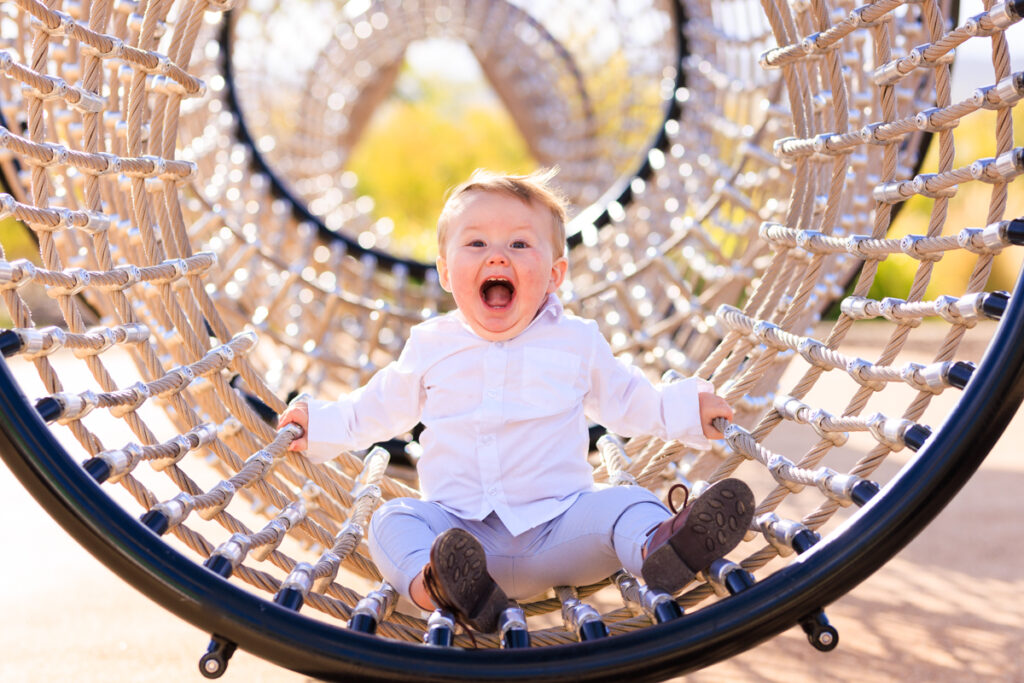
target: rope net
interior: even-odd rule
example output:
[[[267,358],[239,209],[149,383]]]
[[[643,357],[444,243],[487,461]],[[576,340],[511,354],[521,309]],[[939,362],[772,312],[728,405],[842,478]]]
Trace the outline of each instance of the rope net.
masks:
[[[0,163],[4,185],[0,214],[29,228],[39,255],[16,255],[14,227],[4,231],[0,286],[9,319],[0,343],[27,396],[104,490],[139,515],[157,512],[169,542],[267,598],[289,588],[303,595],[303,613],[344,625],[381,580],[362,542],[369,516],[382,499],[418,495],[413,469],[389,462],[386,452],[348,453],[321,467],[285,450],[295,434],[273,427],[288,398],[302,392],[327,397],[352,390],[398,354],[411,325],[452,307],[433,270],[406,256],[358,194],[346,162],[373,111],[390,91],[409,45],[432,36],[466,42],[538,161],[563,168],[558,180],[575,204],[567,308],[598,321],[618,354],[658,377],[667,372],[708,377],[737,410],[725,438],[703,455],[652,438],[606,439],[592,456],[597,480],[663,491],[680,480],[701,488],[728,476],[741,476],[758,494],[756,521],[740,548],[676,597],[686,609],[727,594],[737,569],[764,576],[838,524],[871,480],[884,483],[957,400],[933,401],[963,388],[1008,299],[997,290],[1020,261],[1008,248],[1024,239],[1020,204],[1011,204],[1007,188],[1024,170],[1024,152],[1012,128],[1024,74],[1012,71],[1005,31],[1021,18],[1020,2],[989,3],[974,17],[936,0],[874,2],[690,0],[678,32],[679,8],[664,0],[622,3],[441,0],[314,3],[296,13],[287,3],[132,0],[73,2],[17,0],[0,4]],[[576,641],[580,605],[595,605],[612,635],[651,624],[631,576],[607,584],[555,590],[523,606],[535,647]],[[428,626],[418,611],[401,604],[378,627],[384,637],[420,642]],[[972,90],[953,95],[956,54],[982,44],[982,65],[966,64]],[[876,296],[879,263],[904,263],[907,281]],[[291,134],[279,137],[277,121],[290,121]],[[476,642],[496,647],[498,636],[484,634]]]

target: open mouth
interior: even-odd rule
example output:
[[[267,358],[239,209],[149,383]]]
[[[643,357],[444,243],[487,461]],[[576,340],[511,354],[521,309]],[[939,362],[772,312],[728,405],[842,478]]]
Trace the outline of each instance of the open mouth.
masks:
[[[511,282],[503,278],[492,277],[485,280],[480,290],[482,300],[488,307],[495,308],[504,308],[512,301],[515,289]]]

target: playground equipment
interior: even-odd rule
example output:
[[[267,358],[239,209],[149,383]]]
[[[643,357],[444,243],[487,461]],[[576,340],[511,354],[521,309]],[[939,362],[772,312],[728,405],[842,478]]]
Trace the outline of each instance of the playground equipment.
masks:
[[[350,680],[646,680],[700,668],[799,623],[819,650],[835,648],[839,636],[822,609],[887,561],[931,520],[975,470],[1018,407],[1024,387],[1024,296],[990,287],[993,268],[1011,269],[1024,229],[1008,190],[1024,169],[1024,148],[1014,145],[1013,114],[1024,92],[1024,73],[1011,71],[1005,31],[1024,16],[1024,2],[992,3],[968,18],[953,3],[883,0],[862,5],[821,0],[609,3],[442,0],[311,3],[101,0],[58,3],[17,0],[0,4],[0,215],[24,223],[38,245],[38,260],[0,256],[0,288],[10,321],[0,335],[0,454],[42,506],[97,557],[154,600],[213,635],[199,666],[210,678],[222,674],[236,646],[308,675]],[[276,414],[299,392],[330,396],[357,386],[397,355],[410,326],[450,306],[430,265],[409,257],[355,189],[345,161],[374,110],[390,90],[408,46],[431,36],[466,42],[540,163],[559,163],[563,188],[574,201],[566,307],[597,320],[618,353],[655,375],[708,377],[737,410],[724,440],[702,455],[651,438],[594,437],[597,480],[658,490],[740,476],[756,490],[759,508],[745,544],[676,597],[654,593],[623,572],[596,586],[561,586],[507,613],[500,634],[476,634],[477,651],[444,612],[421,618],[383,585],[361,542],[368,518],[381,499],[416,494],[414,436],[317,467],[286,450],[295,430],[275,430]],[[899,295],[872,296],[879,262],[902,261],[912,274]],[[928,364],[903,360],[919,329],[943,338]],[[960,395],[952,412],[928,412],[933,397],[947,391]],[[950,70],[969,69],[972,90],[953,96]],[[825,372],[845,377],[846,393],[817,391]],[[871,398],[903,396],[900,413],[877,411]],[[890,234],[895,212],[906,203],[908,235]],[[869,358],[847,352],[852,338],[872,339]],[[957,63],[984,42],[983,68]],[[899,471],[883,480],[879,468],[895,452]],[[987,349],[977,365],[963,355],[970,344]]]

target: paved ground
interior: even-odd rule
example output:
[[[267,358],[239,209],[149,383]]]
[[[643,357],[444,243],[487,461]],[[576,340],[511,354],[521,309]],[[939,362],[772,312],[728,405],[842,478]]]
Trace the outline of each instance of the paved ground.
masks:
[[[934,523],[894,560],[826,611],[842,636],[838,650],[824,655],[812,649],[798,627],[738,657],[686,678],[687,682],[772,681],[795,683],[806,681],[1024,681],[1024,578],[1018,570],[1024,560],[1021,493],[1024,489],[1024,415],[1019,415],[980,471]],[[196,660],[204,651],[209,637],[150,602],[84,551],[41,510],[0,463],[0,499],[3,503],[5,561],[0,572],[0,681],[200,681]],[[221,681],[304,681],[303,677],[239,651]]]

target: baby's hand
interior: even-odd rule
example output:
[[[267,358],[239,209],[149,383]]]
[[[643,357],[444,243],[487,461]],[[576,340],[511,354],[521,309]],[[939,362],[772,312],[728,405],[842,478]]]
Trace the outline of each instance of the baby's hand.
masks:
[[[287,449],[291,451],[304,451],[308,446],[308,442],[306,434],[309,420],[308,404],[304,402],[298,402],[288,407],[284,413],[280,416],[278,426],[279,430],[289,424],[294,424],[298,426],[302,429],[302,435],[291,443]]]
[[[719,417],[732,420],[734,412],[726,401],[716,394],[708,392],[702,392],[698,394],[700,419],[704,435],[707,439],[720,439],[725,435],[712,424],[713,420]]]

